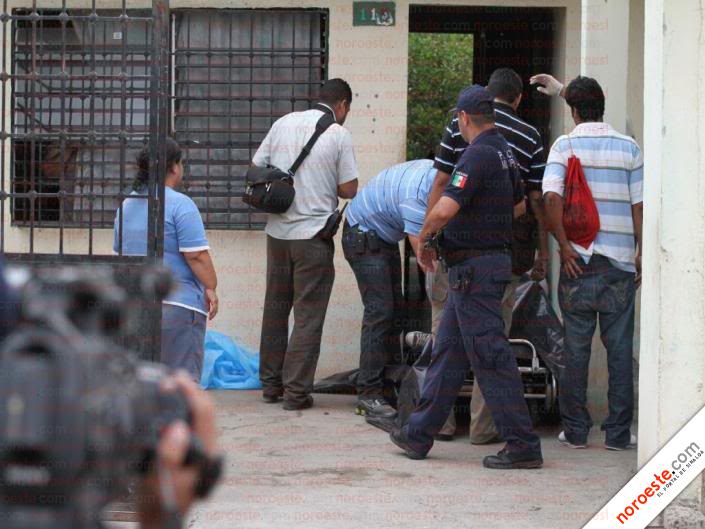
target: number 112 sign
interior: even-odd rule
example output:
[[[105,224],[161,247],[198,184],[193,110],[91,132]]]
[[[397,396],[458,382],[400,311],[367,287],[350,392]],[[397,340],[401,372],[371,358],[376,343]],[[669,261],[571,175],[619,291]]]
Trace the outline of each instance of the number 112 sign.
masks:
[[[355,1],[353,4],[353,26],[395,26],[395,2],[359,2]]]

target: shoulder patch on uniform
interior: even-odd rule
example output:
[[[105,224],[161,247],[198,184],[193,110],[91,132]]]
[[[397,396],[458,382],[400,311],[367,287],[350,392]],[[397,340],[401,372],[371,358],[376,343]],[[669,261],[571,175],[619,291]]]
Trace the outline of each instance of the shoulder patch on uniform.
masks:
[[[456,169],[453,173],[451,183],[454,187],[464,188],[465,184],[466,184],[468,175],[460,170]]]

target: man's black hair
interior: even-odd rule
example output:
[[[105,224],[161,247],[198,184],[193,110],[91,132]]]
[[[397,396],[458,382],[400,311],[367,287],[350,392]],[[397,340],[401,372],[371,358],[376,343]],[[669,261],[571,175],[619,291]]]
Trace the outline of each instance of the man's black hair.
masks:
[[[352,100],[352,92],[348,83],[342,79],[338,78],[334,78],[327,81],[321,86],[319,98],[321,102],[333,105],[344,99],[349,105]]]
[[[495,118],[494,109],[491,102],[484,102],[477,105],[475,110],[471,113],[467,113],[472,123],[476,126],[480,126],[495,123]]]
[[[487,89],[492,96],[508,103],[512,103],[523,91],[523,83],[521,78],[517,72],[510,68],[498,68],[491,75],[488,82]]]
[[[495,117],[493,111],[492,113],[470,114],[469,117],[472,123],[476,126],[481,126],[495,123]]]
[[[575,110],[579,118],[583,121],[601,121],[603,117],[605,108],[605,97],[602,89],[598,82],[592,78],[582,76],[578,76],[572,81],[568,85],[565,91],[565,99],[570,108]]]

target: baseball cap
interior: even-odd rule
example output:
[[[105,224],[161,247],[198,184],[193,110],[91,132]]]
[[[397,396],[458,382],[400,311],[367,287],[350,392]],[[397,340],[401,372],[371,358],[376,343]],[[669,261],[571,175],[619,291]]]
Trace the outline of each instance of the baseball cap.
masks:
[[[488,114],[492,112],[492,106],[493,98],[489,92],[485,87],[476,84],[465,88],[459,94],[456,107],[458,111],[464,111],[468,114]]]

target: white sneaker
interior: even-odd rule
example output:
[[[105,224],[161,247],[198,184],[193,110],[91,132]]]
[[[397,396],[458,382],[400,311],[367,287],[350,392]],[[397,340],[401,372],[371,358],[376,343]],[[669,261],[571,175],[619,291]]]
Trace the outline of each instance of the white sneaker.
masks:
[[[559,442],[563,445],[574,449],[583,449],[587,448],[587,444],[574,444],[569,442],[566,437],[564,431],[561,431],[558,437]]]
[[[426,333],[419,331],[412,331],[405,334],[405,342],[408,347],[415,348],[423,348],[432,336],[430,333]]]
[[[635,448],[637,445],[637,438],[635,434],[630,434],[630,440],[629,444],[625,447],[618,447],[609,445],[605,442],[605,448],[608,450],[617,451],[621,451]]]

